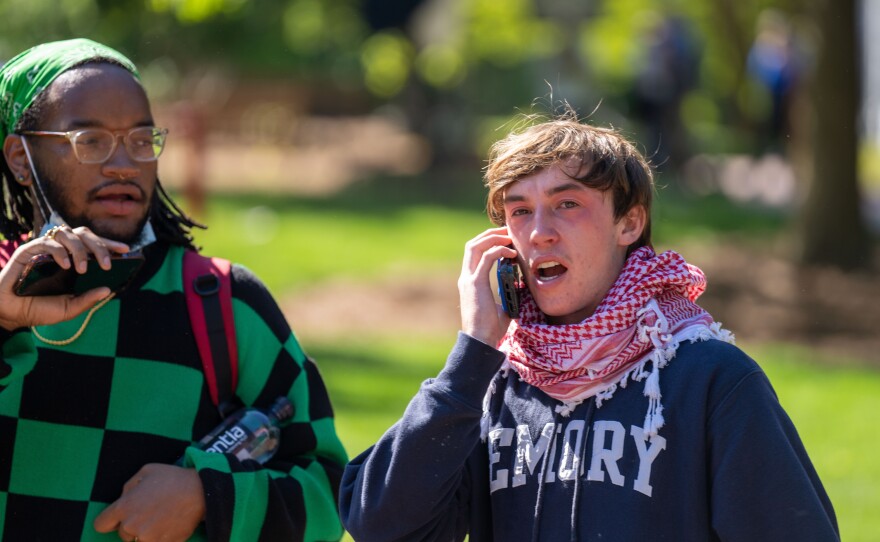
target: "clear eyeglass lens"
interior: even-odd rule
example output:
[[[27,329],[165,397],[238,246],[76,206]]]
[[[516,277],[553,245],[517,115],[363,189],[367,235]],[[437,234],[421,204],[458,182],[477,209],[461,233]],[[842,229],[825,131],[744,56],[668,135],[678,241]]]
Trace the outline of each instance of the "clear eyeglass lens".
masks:
[[[159,129],[144,127],[135,129],[129,132],[126,143],[129,152],[132,157],[137,160],[152,160],[157,158],[162,151],[164,144],[164,135]]]
[[[77,132],[72,139],[76,152],[77,156],[81,162],[90,163],[97,163],[106,160],[112,152],[115,140],[115,136],[108,131],[87,129]]]
[[[85,129],[77,132],[72,138],[77,155],[80,161],[86,163],[100,163],[109,159],[115,149],[116,135],[106,130],[98,129]],[[155,160],[161,153],[164,146],[165,135],[163,130],[151,127],[142,127],[133,129],[127,133],[123,139],[128,153],[134,160],[143,161]]]

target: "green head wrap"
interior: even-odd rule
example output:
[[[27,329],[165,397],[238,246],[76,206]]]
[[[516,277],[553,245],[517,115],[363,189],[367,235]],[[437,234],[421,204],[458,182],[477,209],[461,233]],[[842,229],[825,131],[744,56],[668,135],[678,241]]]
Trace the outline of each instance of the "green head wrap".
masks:
[[[0,69],[0,146],[8,135],[14,132],[15,126],[23,114],[32,104],[37,95],[54,81],[58,76],[74,66],[93,59],[110,59],[120,64],[138,77],[137,69],[131,61],[119,52],[102,44],[86,39],[72,39],[41,44],[26,50],[8,61]]]

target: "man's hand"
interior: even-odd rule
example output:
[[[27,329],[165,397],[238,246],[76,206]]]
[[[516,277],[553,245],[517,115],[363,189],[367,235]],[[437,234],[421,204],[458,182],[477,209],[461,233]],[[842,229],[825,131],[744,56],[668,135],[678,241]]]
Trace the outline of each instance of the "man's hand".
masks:
[[[97,516],[94,522],[94,529],[102,534],[117,531],[120,538],[125,541],[151,542],[160,540],[164,542],[186,541],[204,518],[206,508],[202,485],[198,474],[194,469],[162,464],[147,464],[124,485],[122,495]]]
[[[515,258],[517,254],[515,250],[509,247],[512,241],[505,226],[487,230],[468,242],[465,247],[462,271],[458,281],[462,327],[463,332],[489,345],[494,347],[503,335],[510,321],[501,308],[495,301],[490,280],[490,275],[497,258]]]
[[[77,296],[66,295],[34,297],[20,297],[13,292],[22,271],[34,256],[49,253],[62,268],[67,269],[73,265],[80,274],[86,272],[88,256],[92,253],[102,269],[109,269],[111,265],[110,254],[128,252],[128,245],[97,236],[86,227],[72,229],[65,226],[53,230],[51,234],[40,237],[21,246],[14,252],[10,260],[0,271],[0,325],[8,330],[35,325],[48,325],[68,320],[85,311],[110,294],[108,288],[98,288]]]

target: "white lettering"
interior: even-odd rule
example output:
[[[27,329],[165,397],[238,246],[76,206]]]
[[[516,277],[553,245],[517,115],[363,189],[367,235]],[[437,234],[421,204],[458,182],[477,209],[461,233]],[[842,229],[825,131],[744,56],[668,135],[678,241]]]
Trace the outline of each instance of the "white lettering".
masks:
[[[215,443],[210,447],[206,449],[207,452],[224,453],[232,449],[246,438],[247,434],[243,429],[237,426],[234,426],[218,436]]]
[[[560,439],[558,438],[553,438],[548,460],[547,471],[545,478],[545,483],[552,483],[556,481],[555,466],[557,443]],[[556,435],[559,435],[562,431],[562,426],[561,424],[555,428]]]
[[[581,437],[585,432],[585,420],[573,420],[566,426],[562,455],[558,471],[558,476],[560,480],[574,480],[580,471],[582,438]]]
[[[627,432],[621,422],[610,420],[596,420],[590,428],[584,420],[572,420],[566,424],[546,423],[534,440],[528,424],[522,424],[512,428],[498,428],[491,431],[488,436],[490,492],[527,485],[531,476],[533,482],[542,475],[545,483],[552,483],[557,480],[570,481],[585,475],[588,481],[609,482],[621,487],[627,486],[626,477],[621,473],[620,464],[625,451],[628,455],[627,468],[634,463],[633,451],[626,442]],[[629,431],[638,454],[638,471],[626,476],[634,476],[633,489],[651,498],[653,490],[651,479],[654,462],[667,447],[667,439],[658,435],[649,439],[643,428],[632,425]],[[591,459],[587,460],[589,433],[592,429],[593,435]],[[508,468],[501,468],[502,455]],[[222,443],[215,440],[215,447],[223,447]],[[515,450],[512,441],[516,434]],[[510,451],[503,451],[506,446]]]
[[[588,480],[604,482],[605,478],[602,464],[603,462],[613,484],[623,486],[626,480],[619,472],[617,462],[623,455],[625,429],[619,422],[602,420],[594,423],[594,436],[591,466],[588,475]],[[611,448],[604,448],[607,432],[611,432]]]
[[[517,426],[517,450],[512,487],[517,487],[525,484],[527,476],[524,469],[527,465],[529,474],[534,474],[537,467],[547,451],[555,428],[555,424],[551,422],[546,424],[542,430],[536,444],[532,443],[528,425],[521,425]]]
[[[666,448],[666,439],[658,435],[654,436],[651,440],[649,449],[647,446],[647,436],[642,427],[631,426],[630,433],[634,440],[637,448],[640,460],[638,475],[634,482],[634,489],[650,497],[652,494],[652,487],[650,484],[651,468],[654,461],[661,451]]]
[[[500,461],[500,451],[494,451],[492,450],[505,446],[510,446],[513,438],[514,430],[510,428],[499,428],[489,432],[488,436],[489,456],[490,482],[490,493],[500,489],[508,488],[508,469],[499,469],[497,472],[497,477],[493,477],[492,469],[494,465]],[[497,440],[497,446],[494,445]]]

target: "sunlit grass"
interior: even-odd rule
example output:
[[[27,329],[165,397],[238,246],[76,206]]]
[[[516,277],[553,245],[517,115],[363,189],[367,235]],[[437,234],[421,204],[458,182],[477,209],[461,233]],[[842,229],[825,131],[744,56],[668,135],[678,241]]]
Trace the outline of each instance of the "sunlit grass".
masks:
[[[817,354],[806,348],[787,344],[774,344],[749,349],[751,354],[762,366],[769,376],[782,404],[794,422],[817,470],[835,506],[843,540],[874,541],[880,529],[880,517],[876,512],[880,507],[880,457],[877,452],[880,441],[876,413],[880,411],[880,372],[875,370],[839,367],[840,360]]]
[[[386,336],[348,341],[341,340],[309,342],[309,354],[315,358],[331,392],[340,435],[349,453],[353,457],[372,445],[402,414],[407,404],[425,379],[435,376],[442,367],[456,336],[431,338],[397,337]]]
[[[303,204],[274,200],[240,202],[231,198],[212,200],[206,219],[210,229],[197,233],[197,242],[206,254],[223,256],[244,264],[257,274],[273,292],[292,291],[331,277],[339,277],[369,280],[379,277],[435,271],[438,266],[459,268],[464,242],[491,226],[486,217],[478,213],[424,206],[375,213],[329,208],[316,208]]]

